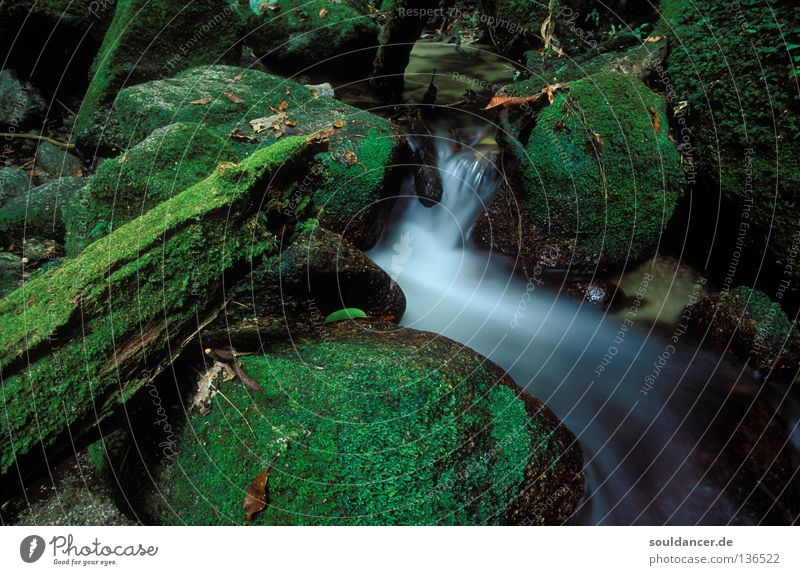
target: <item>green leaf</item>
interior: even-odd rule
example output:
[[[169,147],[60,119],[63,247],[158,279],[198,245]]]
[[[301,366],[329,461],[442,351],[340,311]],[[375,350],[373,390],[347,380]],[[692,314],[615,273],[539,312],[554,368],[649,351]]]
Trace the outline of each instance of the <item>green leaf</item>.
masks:
[[[360,309],[356,308],[343,308],[332,313],[327,316],[324,321],[325,324],[355,318],[364,318],[368,315]]]

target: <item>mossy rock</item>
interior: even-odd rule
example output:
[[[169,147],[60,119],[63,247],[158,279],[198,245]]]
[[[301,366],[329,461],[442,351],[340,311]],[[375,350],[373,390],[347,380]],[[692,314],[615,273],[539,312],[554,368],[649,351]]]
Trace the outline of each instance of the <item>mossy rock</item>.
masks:
[[[224,393],[230,404],[217,394],[208,415],[193,414],[176,438],[175,457],[165,462],[154,489],[147,489],[151,518],[160,524],[221,525],[245,523],[243,503],[248,485],[269,465],[268,507],[253,519],[259,525],[314,524],[558,524],[566,520],[583,494],[580,451],[574,437],[541,402],[528,395],[492,363],[467,348],[438,335],[360,320],[327,325],[325,337],[272,347],[266,355],[242,357],[244,368],[264,388],[264,393],[249,392],[237,382],[225,386]]]
[[[222,288],[226,281],[236,283],[258,259],[275,253],[278,243],[272,230],[281,224],[257,209],[262,201],[297,189],[324,143],[313,138],[289,137],[261,150],[238,164],[223,164],[208,177],[88,246],[82,253],[32,279],[0,300],[1,337],[0,366],[3,376],[4,416],[0,422],[0,479],[13,467],[15,475],[41,464],[41,456],[53,457],[63,453],[134,395],[175,359],[199,325],[212,319],[223,301]]]
[[[291,245],[282,247],[279,253],[268,258],[246,277],[228,291],[230,303],[215,321],[204,331],[203,339],[213,346],[220,347],[231,344],[237,349],[259,349],[267,341],[292,339],[321,332],[325,317],[333,312],[349,307],[358,308],[373,317],[391,317],[399,321],[405,310],[406,300],[402,291],[386,272],[339,234],[318,227],[306,233],[297,230]]]
[[[30,176],[22,169],[15,167],[0,168],[0,207],[15,196],[24,194],[28,189],[30,185]]]
[[[330,98],[320,96],[302,85],[267,73],[227,66],[215,65],[199,67],[179,73],[174,77],[127,88],[118,95],[104,131],[97,132],[87,145],[123,150],[142,140],[155,129],[177,122],[205,127],[230,142],[231,149],[240,159],[288,134],[309,134],[326,128],[336,131],[330,138],[330,150],[319,156],[319,166],[314,170],[320,181],[313,187],[313,200],[323,226],[344,234],[360,248],[370,247],[376,239],[389,208],[384,187],[388,168],[403,146],[388,120]],[[256,134],[249,121],[275,116],[283,101],[287,106],[285,119],[280,121],[280,134],[268,123]],[[290,199],[285,207],[290,210],[298,204]]]
[[[89,244],[208,176],[218,164],[236,159],[226,141],[201,126],[182,123],[177,123],[156,130],[144,140],[120,156],[104,161],[95,174],[64,208],[64,218],[67,232],[66,247],[68,255],[74,256]]]
[[[721,6],[712,0],[663,0],[662,5],[663,18],[656,33],[672,38],[661,83],[674,92],[675,100],[688,102],[676,119],[676,130],[681,132],[679,140],[691,157],[704,195],[712,195],[713,210],[720,194],[735,226],[742,222],[747,225],[745,256],[760,269],[762,256],[781,273],[789,268],[794,278],[800,278],[800,266],[787,267],[797,246],[798,194],[800,187],[800,101],[797,84],[797,67],[800,62],[800,11],[796,3],[746,0]],[[731,247],[738,230],[731,230]]]
[[[75,135],[78,140],[90,139],[93,133],[104,128],[106,111],[103,105],[110,102],[121,88],[154,79],[169,77],[175,73],[198,65],[219,63],[234,64],[240,62],[241,52],[240,40],[244,32],[245,16],[237,0],[199,0],[179,5],[163,0],[118,0],[111,23],[92,67],[92,79],[75,122]]]
[[[309,74],[315,76],[331,77],[334,70],[341,76],[364,78],[369,74],[378,42],[378,27],[370,15],[369,3],[364,0],[341,0],[337,3],[326,0],[278,0],[268,3],[258,0],[250,0],[251,20],[250,24],[252,29],[246,40],[247,44],[268,67],[289,74]],[[274,10],[265,8],[266,5],[280,7]]]
[[[517,159],[518,179],[514,190],[523,225],[512,240],[531,265],[580,271],[619,268],[652,255],[682,192],[682,175],[679,154],[669,141],[664,101],[637,79],[613,72],[602,72],[569,84],[557,92],[553,103],[544,107],[535,117],[535,124],[526,140],[523,131],[517,134],[524,141],[504,140],[506,146]],[[508,93],[515,95],[537,94],[542,87],[531,81],[509,86]],[[498,221],[495,226],[509,226],[508,222]]]
[[[65,231],[62,215],[62,207],[69,202],[76,192],[85,185],[86,179],[78,177],[65,177],[41,185],[11,199],[0,210],[0,242],[6,246],[13,244],[21,245],[24,238],[36,238],[51,239],[63,244]]]
[[[778,303],[774,302],[763,292],[742,285],[731,290],[708,296],[689,308],[685,313],[691,316],[694,333],[708,341],[732,352],[743,360],[749,360],[750,366],[765,373],[789,371],[793,375],[800,360],[800,337],[797,333],[797,328]]]

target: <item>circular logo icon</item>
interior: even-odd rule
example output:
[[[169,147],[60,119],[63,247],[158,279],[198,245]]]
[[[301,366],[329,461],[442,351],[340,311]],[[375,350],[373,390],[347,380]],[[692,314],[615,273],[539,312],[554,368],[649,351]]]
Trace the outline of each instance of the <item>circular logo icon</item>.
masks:
[[[27,563],[33,563],[40,559],[45,550],[45,540],[41,537],[37,535],[30,535],[23,539],[20,545],[20,554],[23,561]]]

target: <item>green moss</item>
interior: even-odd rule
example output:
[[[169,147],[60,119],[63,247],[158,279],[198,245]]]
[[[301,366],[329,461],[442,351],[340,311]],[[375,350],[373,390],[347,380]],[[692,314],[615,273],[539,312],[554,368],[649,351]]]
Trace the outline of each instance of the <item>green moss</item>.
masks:
[[[599,263],[607,267],[622,266],[626,261],[641,259],[651,254],[672,213],[681,192],[681,176],[679,155],[667,138],[666,110],[663,101],[638,80],[614,72],[602,72],[570,84],[569,88],[558,92],[553,103],[540,112],[523,152],[519,148],[515,149],[523,166],[524,204],[538,230],[536,236],[545,235],[548,246],[557,252],[560,265],[592,269]],[[522,84],[513,88],[521,94],[526,88]],[[657,131],[653,119],[659,117]]]
[[[215,299],[224,274],[237,263],[276,250],[275,238],[265,227],[264,215],[255,211],[256,195],[265,193],[262,182],[272,176],[272,193],[281,193],[279,183],[304,175],[304,170],[281,168],[305,142],[303,138],[288,138],[252,155],[238,166],[227,166],[89,246],[80,256],[31,281],[0,301],[0,367],[3,377],[3,416],[0,432],[0,473],[6,472],[18,456],[29,452],[37,444],[48,447],[68,424],[74,438],[108,414],[112,406],[127,399],[180,350],[191,325]]]
[[[345,104],[333,98],[315,97],[309,89],[294,82],[267,73],[226,66],[204,66],[182,72],[174,77],[125,89],[118,96],[99,145],[122,149],[142,140],[155,129],[177,122],[206,128],[229,142],[231,150],[239,157],[245,157],[260,147],[276,142],[276,132],[268,125],[258,133],[253,132],[250,120],[274,116],[282,101],[288,105],[286,118],[297,126],[283,125],[282,132],[307,134],[341,125],[330,138],[330,151],[319,155],[320,167],[316,173],[326,182],[313,193],[316,208],[323,211],[322,224],[332,230],[343,231],[360,247],[368,247],[376,234],[380,220],[389,204],[380,201],[384,196],[385,169],[401,146],[388,120]],[[250,140],[228,139],[233,131],[247,136]],[[242,102],[233,101],[225,93],[233,95]],[[207,100],[208,104],[191,104]]]
[[[800,188],[800,154],[797,147],[800,134],[800,104],[797,87],[797,67],[800,62],[800,11],[796,3],[749,0],[721,5],[713,0],[665,0],[662,4],[663,18],[656,33],[673,37],[662,81],[674,93],[676,101],[685,101],[689,104],[684,114],[686,141],[701,180],[712,188],[719,186],[723,197],[736,214],[748,210],[750,230],[747,235],[754,261],[761,261],[761,254],[767,251],[767,261],[783,267],[796,239],[798,192]],[[800,277],[800,268],[795,267],[794,277]]]
[[[762,292],[745,286],[739,286],[729,291],[709,296],[697,304],[692,311],[699,334],[716,344],[728,348],[743,360],[748,360],[751,366],[766,373],[777,373],[785,370],[793,378],[800,355],[800,339],[796,327],[779,305]]]
[[[91,82],[75,122],[75,134],[78,142],[86,142],[105,129],[106,110],[103,105],[109,103],[123,86],[172,75],[176,72],[201,64],[220,63],[237,63],[240,58],[239,41],[243,31],[244,19],[237,2],[229,0],[199,0],[179,5],[162,0],[117,0],[114,16],[93,65]]]
[[[265,467],[271,466],[268,508],[254,519],[256,524],[493,524],[506,522],[521,490],[528,489],[540,496],[565,485],[553,485],[543,475],[550,465],[575,471],[574,460],[562,455],[568,446],[547,413],[531,408],[517,394],[521,391],[475,353],[442,339],[419,349],[405,337],[374,333],[364,336],[360,329],[330,327],[325,341],[303,341],[270,350],[267,355],[242,358],[246,370],[263,386],[264,394],[252,394],[236,383],[223,390],[231,405],[217,394],[208,416],[193,415],[177,441],[177,458],[167,464],[158,486],[166,501],[153,501],[158,523],[236,524],[245,522],[242,504],[247,486]],[[528,483],[526,469],[537,479]]]
[[[155,131],[147,138],[119,157],[105,161],[83,189],[75,195],[65,207],[64,218],[67,231],[67,253],[73,257],[89,244],[209,175],[219,163],[235,159],[226,141],[204,128],[189,124],[177,123]]]
[[[372,19],[366,2],[362,0],[344,0],[335,3],[327,0],[277,0],[269,4],[280,6],[279,10],[260,9],[265,3],[259,0],[250,0],[252,26],[253,31],[246,41],[267,65],[290,73],[306,73],[310,70],[319,73],[329,73],[333,67],[362,78],[368,74],[377,44],[378,28]]]

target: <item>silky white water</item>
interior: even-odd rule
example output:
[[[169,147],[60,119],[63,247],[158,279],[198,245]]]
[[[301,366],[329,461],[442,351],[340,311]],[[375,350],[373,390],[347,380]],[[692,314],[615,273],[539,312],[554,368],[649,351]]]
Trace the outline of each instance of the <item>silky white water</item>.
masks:
[[[502,366],[518,383],[549,406],[575,434],[583,450],[587,490],[584,500],[571,521],[580,524],[725,524],[741,510],[722,496],[701,462],[712,460],[703,441],[704,424],[736,389],[753,388],[753,373],[737,364],[681,340],[672,347],[665,336],[658,337],[639,329],[635,318],[623,330],[624,315],[608,316],[574,299],[557,295],[560,282],[527,283],[514,273],[513,261],[477,248],[470,239],[470,229],[496,188],[496,171],[490,159],[471,149],[455,152],[452,140],[439,138],[437,164],[443,183],[443,200],[428,209],[415,197],[413,176],[407,179],[384,236],[368,255],[397,281],[408,299],[402,325],[441,334],[469,346]],[[654,379],[654,363],[666,355]]]

